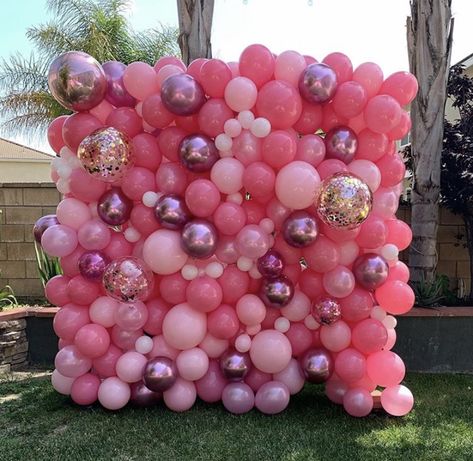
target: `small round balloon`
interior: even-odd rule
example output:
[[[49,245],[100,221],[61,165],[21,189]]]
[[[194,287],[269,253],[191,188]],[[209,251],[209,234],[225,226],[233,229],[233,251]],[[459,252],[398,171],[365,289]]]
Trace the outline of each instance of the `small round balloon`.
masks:
[[[335,92],[337,85],[337,76],[333,69],[327,65],[322,63],[315,63],[308,66],[302,73],[299,80],[299,90],[302,97],[307,101],[311,103],[322,103],[331,99]]]
[[[148,361],[145,368],[143,378],[145,384],[147,388],[155,392],[163,392],[171,388],[176,381],[178,373],[174,361],[166,357],[156,357]]]
[[[133,152],[131,146],[128,136],[112,127],[98,129],[84,139],[79,145],[77,155],[86,171],[95,178],[108,183],[112,183],[121,179],[126,171],[133,166],[134,160]]]
[[[223,354],[220,359],[220,364],[221,370],[223,374],[228,380],[233,381],[241,381],[248,373],[251,367],[251,361],[248,353],[242,353],[237,351],[233,349],[230,349]]]
[[[189,170],[193,172],[200,173],[210,171],[212,167],[217,161],[219,157],[218,151],[212,139],[204,135],[189,135],[182,140],[179,147],[179,157],[182,164]]]
[[[78,263],[80,272],[82,276],[89,280],[96,281],[100,281],[102,278],[106,268],[109,263],[109,258],[102,251],[93,250],[83,253],[79,259]]]
[[[35,224],[33,228],[33,234],[36,242],[41,243],[41,239],[44,232],[50,227],[59,224],[56,215],[46,215],[38,219]]]
[[[358,284],[368,290],[373,291],[384,283],[388,277],[389,269],[387,261],[380,255],[373,253],[367,253],[359,256],[355,261],[353,267],[353,273]]]
[[[161,98],[164,106],[172,113],[177,115],[186,116],[197,113],[206,101],[204,91],[201,85],[190,75],[182,73],[178,73],[170,76],[163,83],[161,89]]]
[[[316,207],[318,214],[322,221],[331,227],[348,230],[357,228],[367,219],[372,207],[372,194],[367,184],[355,175],[349,173],[341,172],[333,175],[325,179],[322,184],[316,202]]]
[[[124,257],[114,261],[108,265],[103,276],[103,285],[108,295],[115,299],[127,302],[140,301],[145,300],[149,294],[153,284],[153,273],[144,265],[146,264],[136,257]]]
[[[165,228],[174,230],[182,228],[192,217],[183,197],[175,194],[165,194],[159,198],[155,206],[155,216],[159,223]]]
[[[113,187],[108,190],[98,199],[97,206],[97,213],[101,220],[111,226],[118,226],[123,224],[129,220],[133,206],[133,201],[128,198],[123,192],[121,188]]]
[[[211,223],[202,219],[196,219],[189,222],[183,228],[181,236],[181,247],[190,257],[201,259],[205,259],[213,255],[217,246],[217,231],[214,225]]]
[[[326,148],[326,159],[337,159],[347,164],[351,162],[355,156],[358,145],[357,137],[354,131],[348,127],[344,126],[338,126],[328,132],[324,140]]]
[[[329,351],[323,348],[309,349],[300,359],[300,363],[306,380],[311,383],[322,383],[328,380],[332,374],[334,369],[334,361]]]
[[[322,297],[317,300],[312,306],[312,314],[316,321],[321,324],[329,325],[335,322],[340,319],[341,315],[341,310],[340,305],[335,299],[327,297]]]
[[[75,51],[71,51],[63,54],[56,58],[52,63],[49,69],[48,78],[48,84],[51,92],[55,99],[63,106],[74,111],[85,111],[93,108],[99,104],[104,98],[107,87],[107,80],[103,69],[97,61],[91,56],[83,52]]]
[[[279,276],[263,280],[260,292],[260,296],[266,306],[280,308],[286,306],[292,299],[294,295],[294,284],[286,275],[280,275]]]
[[[318,233],[316,218],[305,211],[295,211],[285,220],[282,227],[282,231],[284,239],[290,246],[298,248],[306,247],[314,243]]]

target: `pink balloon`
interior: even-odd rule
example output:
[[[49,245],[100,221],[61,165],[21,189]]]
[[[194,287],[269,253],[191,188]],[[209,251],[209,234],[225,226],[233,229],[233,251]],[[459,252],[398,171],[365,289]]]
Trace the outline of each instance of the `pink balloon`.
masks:
[[[260,226],[253,224],[249,224],[240,230],[236,237],[236,247],[240,254],[251,259],[256,259],[264,255],[269,248],[269,236]]]
[[[224,123],[229,119],[233,118],[233,112],[227,105],[223,99],[209,99],[201,108],[198,115],[198,121],[201,131],[205,134],[211,137],[215,137],[224,132]]]
[[[174,119],[175,115],[168,111],[162,102],[160,94],[152,94],[146,98],[143,102],[142,111],[142,116],[144,121],[150,125],[155,128],[164,128],[170,124]]]
[[[343,397],[343,404],[344,408],[351,416],[358,417],[363,417],[368,415],[371,411],[373,407],[373,399],[369,391],[365,389],[361,388],[352,388],[345,393]]]
[[[60,224],[62,224],[76,230],[91,219],[91,213],[89,208],[86,204],[79,200],[74,198],[65,198],[58,204],[56,212],[57,218]]]
[[[185,292],[187,301],[192,308],[202,312],[210,312],[217,308],[221,304],[223,297],[223,292],[221,287],[216,280],[207,276],[200,276],[191,281],[188,285]]]
[[[158,357],[166,357],[172,359],[170,360],[175,360],[179,354],[179,350],[169,345],[166,341],[163,335],[158,335],[153,338],[153,349],[149,352],[148,356],[151,358]]]
[[[374,193],[373,199],[372,212],[384,219],[388,220],[394,218],[396,212],[398,208],[399,200],[397,193],[391,188],[380,188]]]
[[[62,137],[65,143],[74,153],[83,139],[98,129],[103,127],[103,124],[95,117],[87,113],[74,113],[65,120],[62,127]]]
[[[368,97],[371,98],[377,94],[383,82],[383,73],[381,69],[377,64],[370,62],[366,62],[361,64],[354,70],[353,75],[353,80],[361,84],[364,88],[366,92]]]
[[[45,295],[49,302],[52,304],[60,307],[65,305],[70,302],[69,297],[67,291],[67,285],[70,279],[66,276],[62,275],[57,275],[48,280],[45,287]]]
[[[323,105],[322,122],[321,128],[326,134],[332,129],[339,126],[345,126],[349,123],[347,119],[336,114],[333,108],[333,104],[330,102]]]
[[[356,239],[356,243],[361,247],[365,249],[375,249],[380,247],[384,245],[386,241],[387,233],[386,226],[383,219],[371,213],[360,228],[360,233]]]
[[[90,405],[96,401],[98,396],[98,391],[100,384],[100,379],[95,375],[90,373],[86,373],[76,379],[72,385],[71,390],[71,397],[74,402],[80,405]]]
[[[357,286],[349,295],[341,299],[340,300],[340,305],[342,312],[343,319],[349,322],[358,322],[369,317],[374,304],[372,296],[368,291]]]
[[[227,382],[223,375],[218,360],[210,360],[207,372],[204,376],[195,382],[197,393],[200,399],[204,400],[206,402],[211,403],[218,402],[221,398],[223,390],[227,383]]]
[[[145,62],[134,62],[129,64],[125,70],[123,76],[123,83],[127,91],[134,97],[140,100],[144,100],[146,97],[158,92],[159,88],[156,70]]]
[[[388,333],[385,326],[379,321],[375,319],[365,319],[357,324],[352,331],[352,344],[356,349],[365,355],[380,351],[386,344],[388,337]]]
[[[54,389],[59,393],[63,395],[70,395],[71,391],[72,385],[75,380],[74,378],[70,378],[62,375],[55,369],[51,376],[51,382]]]
[[[333,352],[337,352],[341,351],[345,349],[349,346],[351,339],[351,331],[349,325],[342,320],[340,320],[330,325],[323,325],[320,330],[320,340],[323,346],[327,349]]]
[[[296,359],[292,358],[289,363],[285,369],[273,375],[274,380],[284,383],[288,388],[291,395],[298,393],[303,387],[305,382],[305,378],[299,363]]]
[[[333,402],[337,404],[343,404],[343,398],[345,394],[349,389],[347,384],[342,381],[336,376],[332,375],[332,376],[326,383],[325,388],[325,392],[328,398]]]
[[[414,403],[414,398],[410,390],[406,387],[402,385],[394,385],[396,386],[387,387],[381,394],[381,403],[386,412],[394,416],[404,416],[412,410]]]
[[[357,159],[349,163],[348,167],[348,171],[349,171],[357,176],[365,182],[373,193],[377,191],[380,185],[381,181],[381,173],[377,165],[369,160],[361,159]]]
[[[400,261],[397,261],[394,265],[389,268],[389,271],[387,281],[391,281],[398,280],[403,282],[406,283],[409,281],[410,275],[409,269],[406,264]]]
[[[132,139],[132,144],[135,160],[135,166],[139,167],[143,167],[155,172],[161,164],[162,155],[158,147],[156,137],[146,133],[140,133]]]
[[[90,281],[86,279],[81,275],[77,275],[70,280],[67,288],[69,297],[72,303],[83,305],[89,305],[98,297],[100,290],[99,286],[97,283]]]
[[[402,159],[399,155],[392,155],[386,154],[376,163],[381,173],[381,185],[384,187],[390,187],[394,186],[398,184],[404,179],[406,168]]]
[[[317,166],[317,170],[320,176],[321,180],[331,176],[336,173],[341,172],[347,172],[348,169],[346,164],[340,160],[336,159],[325,159]]]
[[[393,129],[401,120],[401,108],[398,102],[392,97],[388,95],[377,95],[370,99],[367,104],[364,111],[364,115],[366,123],[369,129],[377,133],[387,133]]]
[[[389,313],[394,315],[398,315],[406,313],[413,307],[415,300],[415,296],[413,290],[407,283],[397,280],[389,280],[375,290],[375,296],[379,304]]]
[[[167,407],[173,411],[177,412],[181,412],[189,410],[195,402],[197,394],[195,385],[192,381],[187,381],[179,377],[178,377],[174,385],[168,390],[163,393],[163,400]]]
[[[156,219],[154,211],[152,208],[147,207],[140,203],[137,203],[133,208],[130,216],[130,220],[132,227],[138,231],[143,237],[147,237],[159,228],[159,224]]]
[[[232,73],[230,67],[223,61],[216,59],[210,59],[201,66],[200,73],[202,85],[207,95],[213,98],[222,98],[228,84],[232,78]]]
[[[189,381],[195,381],[200,379],[207,373],[209,366],[209,359],[207,354],[200,348],[197,347],[180,352],[176,360],[176,364],[180,377]]]
[[[356,155],[356,159],[364,159],[376,162],[382,158],[387,153],[389,144],[387,136],[382,133],[377,133],[368,129],[363,129],[358,135],[358,147]]]
[[[162,68],[167,65],[174,65],[178,67],[183,71],[185,72],[186,71],[186,67],[182,60],[177,57],[173,56],[163,56],[158,59],[154,65],[154,69],[156,73]]]
[[[120,302],[114,312],[115,323],[124,330],[131,331],[135,331],[141,329],[146,324],[148,317],[148,311],[145,304],[141,301],[137,301],[133,302]]]
[[[368,356],[366,363],[368,376],[378,385],[384,387],[394,386],[400,383],[404,379],[405,373],[405,366],[401,358],[393,352],[389,351],[379,351]]]
[[[139,134],[142,130],[142,121],[141,117],[137,114],[136,110],[128,107],[120,107],[115,109],[111,112],[107,118],[106,123],[107,126],[110,126],[115,128],[126,135],[130,138],[132,138]]]
[[[164,319],[163,324],[163,334],[165,339],[171,346],[181,350],[188,349],[196,346],[204,339],[207,328],[207,320],[205,314],[191,308],[186,302],[175,306],[169,310]]]
[[[225,339],[220,339],[216,337],[209,333],[207,333],[203,341],[198,346],[211,358],[218,358],[228,349],[229,345],[229,341]]]
[[[262,145],[262,156],[264,161],[270,166],[276,169],[280,169],[294,160],[296,156],[297,148],[297,137],[285,130],[273,130],[268,136],[264,138]]]
[[[240,326],[238,318],[234,308],[226,304],[223,304],[211,312],[208,316],[208,330],[210,334],[219,339],[230,339],[235,336],[238,331]]]
[[[167,64],[160,68],[157,72],[157,79],[160,90],[165,80],[170,77],[177,74],[181,74],[185,71],[180,66],[172,64]]]
[[[338,354],[335,360],[335,371],[340,378],[347,383],[351,383],[360,380],[364,375],[366,371],[366,361],[364,355],[355,349],[351,348],[347,348]]]
[[[383,83],[380,89],[379,93],[389,95],[396,99],[401,106],[407,106],[414,98],[418,89],[418,84],[415,76],[408,72],[400,71],[389,76]]]
[[[69,341],[73,341],[75,335],[79,329],[90,322],[88,311],[88,309],[78,305],[72,304],[67,304],[59,310],[54,317],[53,324],[54,331],[59,338]]]
[[[325,154],[325,144],[320,136],[311,134],[308,134],[299,139],[297,145],[296,158],[294,159],[304,161],[311,164],[312,166],[316,167],[324,160]]]
[[[321,296],[324,292],[322,281],[322,275],[310,269],[305,269],[301,274],[299,278],[299,286],[303,293],[311,299],[315,299]]]
[[[179,273],[163,276],[159,284],[159,292],[164,301],[172,305],[180,304],[186,301],[186,292],[189,281],[185,280],[179,271]]]
[[[164,193],[170,193],[183,194],[187,185],[187,178],[185,169],[178,163],[172,162],[170,163],[163,163],[158,169],[156,175],[156,180],[157,188]]]
[[[260,332],[253,338],[250,350],[250,356],[253,363],[259,370],[268,373],[277,373],[283,370],[287,367],[290,361],[292,353],[291,344],[285,335],[275,330],[264,330]]]
[[[62,147],[64,147],[65,143],[62,136],[62,130],[64,123],[68,117],[67,115],[63,115],[56,118],[52,121],[48,127],[47,134],[48,142],[50,146],[56,153],[56,154],[60,154]]]
[[[115,312],[118,307],[119,302],[107,296],[101,296],[96,299],[90,306],[89,313],[91,321],[106,328],[109,328],[115,325]]]
[[[401,113],[401,117],[400,121],[387,135],[390,140],[399,140],[405,137],[409,132],[411,130],[412,124],[410,116],[408,112],[403,110]]]
[[[257,88],[253,81],[245,77],[237,77],[229,81],[225,88],[224,94],[225,102],[233,111],[238,112],[251,109],[256,102],[257,96]]]
[[[352,78],[353,70],[352,64],[350,60],[347,56],[339,52],[335,52],[328,55],[324,58],[322,62],[326,64],[332,68],[336,73],[338,85],[349,80]]]
[[[136,341],[139,337],[143,335],[143,330],[141,329],[130,331],[125,330],[121,329],[118,325],[114,325],[111,331],[111,338],[113,343],[120,348],[124,350],[130,350],[134,349]]]
[[[359,83],[355,81],[346,81],[338,86],[337,90],[333,99],[333,109],[338,116],[350,119],[360,114],[363,110],[368,100],[367,94],[363,86]]]
[[[268,119],[273,129],[285,129],[290,128],[293,124],[297,122],[302,112],[302,103],[301,98],[297,89],[285,82],[277,80],[273,80],[265,84],[259,91],[256,103],[257,114],[261,117]]]
[[[60,262],[64,275],[69,277],[73,277],[80,274],[79,267],[78,263],[80,258],[85,251],[82,247],[78,246],[73,252],[66,256],[60,258]]]
[[[296,87],[298,86],[299,78],[302,72],[307,66],[304,57],[300,54],[294,51],[284,51],[276,57],[274,75],[276,80],[282,80]]]
[[[115,369],[116,363],[121,355],[122,355],[123,351],[116,346],[111,344],[107,351],[103,355],[99,357],[94,359],[92,363],[93,369],[100,377],[104,378],[108,377],[115,376],[116,372]]]
[[[106,184],[102,181],[98,180],[94,177],[90,175],[83,169],[73,169],[69,178],[69,186],[71,194],[80,201],[89,203],[97,201],[101,195],[106,191]]]
[[[143,377],[143,373],[148,360],[145,356],[137,352],[133,351],[128,351],[121,356],[117,361],[116,366],[116,371],[118,378],[127,383],[132,383],[140,381]]]
[[[250,195],[256,199],[267,197],[272,195],[275,182],[275,174],[272,168],[263,162],[255,162],[246,167],[243,176],[243,186]]]
[[[285,333],[291,344],[292,352],[293,357],[299,357],[307,351],[311,347],[313,339],[311,330],[301,323],[292,323],[288,331]]]
[[[41,246],[48,255],[56,257],[63,257],[69,255],[74,251],[78,244],[77,235],[74,229],[64,225],[55,225],[48,228],[43,234],[41,240]]]
[[[293,126],[293,127],[298,133],[307,135],[315,133],[320,128],[322,123],[323,113],[322,106],[313,104],[306,101],[302,99],[302,109],[301,114],[299,118]]]
[[[122,189],[125,195],[129,198],[136,201],[140,200],[145,192],[156,190],[155,176],[151,170],[141,167],[133,167],[126,172],[122,181]]]
[[[92,366],[92,362],[90,358],[84,355],[73,344],[60,349],[55,358],[55,367],[61,375],[72,378],[76,378],[88,372]]]
[[[161,131],[158,137],[158,146],[162,154],[169,160],[174,162],[178,161],[178,149],[181,142],[188,134],[187,132],[177,127],[172,126],[168,127]]]
[[[234,304],[239,299],[248,292],[249,282],[249,274],[242,272],[234,265],[228,265],[224,270],[224,272],[218,281],[222,288],[223,292],[223,303]]]
[[[88,250],[101,250],[106,248],[109,244],[111,239],[111,235],[109,227],[104,222],[99,219],[94,219],[87,222],[80,227],[78,231],[78,241],[82,247]]]
[[[132,244],[126,240],[123,234],[119,233],[112,233],[109,245],[103,250],[106,255],[112,260],[121,258],[131,254],[132,250]]]
[[[298,161],[293,161],[282,168],[279,172],[276,178],[275,189],[277,197],[281,203],[289,208],[297,209],[303,209],[308,207],[314,202],[317,189],[320,183],[320,179],[319,175],[314,167],[306,162]]]
[[[208,217],[213,214],[220,203],[220,193],[215,184],[207,179],[196,179],[190,183],[185,192],[185,198],[186,204],[193,215],[199,217]]]
[[[348,296],[353,290],[355,286],[355,281],[353,273],[349,269],[344,266],[337,266],[337,267],[328,272],[325,273],[323,277],[323,285],[326,291],[331,295],[335,297],[342,298]]]
[[[262,45],[255,44],[247,47],[240,56],[239,63],[239,69],[240,75],[247,77],[253,81],[256,85],[259,88],[267,82],[273,77],[275,66],[275,60],[273,55],[270,50]]]
[[[234,235],[239,232],[246,222],[246,214],[241,206],[231,202],[220,203],[214,213],[214,223],[220,233],[224,235]]]
[[[103,355],[108,349],[110,345],[110,337],[107,331],[103,326],[95,324],[87,324],[80,328],[75,335],[74,339],[74,343],[80,352],[90,358],[97,358]]]
[[[146,306],[148,311],[148,318],[146,323],[143,327],[144,331],[150,335],[160,335],[162,332],[162,325],[164,318],[170,307],[162,299],[157,298],[150,301],[146,302]]]
[[[243,130],[240,135],[233,139],[232,151],[233,151],[235,158],[239,160],[242,164],[246,166],[256,161],[260,161],[262,159],[262,155],[261,151],[262,147],[262,139],[255,136],[248,130]]]
[[[117,377],[108,377],[100,384],[98,392],[98,400],[106,409],[113,410],[117,410],[125,406],[129,401],[131,393],[129,385],[121,380]]]
[[[264,319],[266,315],[266,308],[264,304],[259,297],[253,294],[247,294],[238,300],[236,307],[236,312],[240,321],[245,325],[250,326],[257,325],[261,323]]]
[[[110,113],[114,108],[114,107],[110,102],[105,99],[103,99],[99,104],[91,109],[90,109],[89,113],[98,119],[101,123],[105,124],[107,118]]]
[[[165,229],[159,229],[150,235],[145,241],[143,249],[143,256],[144,260],[155,273],[164,275],[176,272],[182,268],[186,262],[188,257],[186,253],[182,250],[180,240],[180,235],[173,231]]]

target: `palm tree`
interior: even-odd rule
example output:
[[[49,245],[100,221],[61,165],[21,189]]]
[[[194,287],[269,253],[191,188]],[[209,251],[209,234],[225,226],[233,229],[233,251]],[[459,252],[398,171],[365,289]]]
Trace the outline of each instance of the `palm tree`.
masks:
[[[34,44],[35,52],[28,58],[18,53],[0,62],[0,116],[4,121],[2,130],[13,135],[25,135],[29,137],[42,131],[57,116],[70,113],[59,105],[49,93],[47,82],[48,69],[52,60],[61,53],[73,50],[83,51],[93,56],[100,62],[116,60],[127,64],[134,61],[143,61],[153,65],[158,58],[164,55],[180,55],[177,43],[178,31],[174,28],[161,25],[155,28],[141,32],[133,31],[125,14],[129,6],[128,0],[48,0],[47,5],[54,18],[51,22],[31,27],[27,30],[27,37]]]
[[[424,0],[410,0],[411,14],[407,21],[407,36],[410,70],[418,78],[419,88],[417,96],[411,105],[412,131],[411,153],[413,165],[412,214],[413,241],[410,250],[409,258],[412,280],[416,282],[424,281],[433,282],[437,263],[437,233],[439,218],[440,179],[445,105],[447,97],[447,83],[450,61],[453,32],[453,20],[451,12],[451,0],[428,1]]]

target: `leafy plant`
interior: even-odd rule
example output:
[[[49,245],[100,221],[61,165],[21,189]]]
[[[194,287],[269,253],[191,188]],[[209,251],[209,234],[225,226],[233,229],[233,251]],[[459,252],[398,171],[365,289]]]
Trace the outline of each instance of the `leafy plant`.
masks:
[[[45,286],[48,281],[52,278],[57,275],[62,275],[62,270],[58,258],[53,258],[48,256],[39,245],[35,241],[35,246],[36,260],[38,271],[43,287]]]
[[[437,275],[435,279],[431,282],[427,281],[424,279],[418,282],[411,282],[411,286],[415,294],[415,305],[423,307],[434,307],[448,304],[449,305],[455,304],[457,298],[454,292],[450,288],[450,279],[445,275]]]
[[[5,307],[14,307],[18,305],[18,302],[14,294],[14,292],[10,285],[6,285],[1,289],[0,290],[0,312]]]

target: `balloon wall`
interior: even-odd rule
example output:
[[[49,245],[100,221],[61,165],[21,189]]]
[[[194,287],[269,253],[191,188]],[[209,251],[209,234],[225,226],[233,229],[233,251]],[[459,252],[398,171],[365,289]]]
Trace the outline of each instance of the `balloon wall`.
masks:
[[[162,401],[171,411],[187,411],[198,398],[210,403],[221,401],[227,410],[238,415],[255,408],[266,414],[280,413],[305,383],[324,384],[327,397],[355,417],[367,416],[373,408],[372,391],[382,389],[381,404],[390,415],[404,415],[414,406],[411,392],[401,384],[406,371],[402,359],[391,350],[396,340],[396,316],[412,308],[415,296],[408,285],[409,271],[397,256],[412,241],[409,227],[395,217],[406,169],[394,143],[410,130],[410,118],[404,107],[416,96],[417,82],[411,74],[402,71],[385,78],[378,65],[368,62],[354,68],[346,55],[333,52],[321,61],[289,50],[277,56],[261,44],[246,47],[237,63],[197,58],[187,68],[177,57],[160,58],[153,67],[140,61],[126,66],[118,62],[99,63],[82,52],[69,52],[57,58],[50,67],[49,84],[53,96],[74,114],[57,118],[49,127],[48,140],[58,156],[53,160],[52,177],[63,197],[55,215],[42,218],[35,227],[35,237],[48,255],[59,257],[64,275],[53,277],[45,287],[49,301],[61,307],[53,323],[60,340],[52,381],[54,388],[82,406],[98,401],[112,411],[129,404],[147,406]]]

